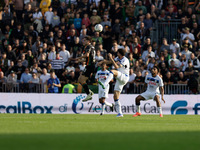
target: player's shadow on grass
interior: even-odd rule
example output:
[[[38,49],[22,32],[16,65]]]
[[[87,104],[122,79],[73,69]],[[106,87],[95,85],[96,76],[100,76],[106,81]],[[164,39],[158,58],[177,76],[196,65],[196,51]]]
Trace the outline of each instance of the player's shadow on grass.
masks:
[[[125,132],[107,133],[109,132],[101,133],[60,133],[50,134],[52,133],[47,134],[43,133],[33,134],[0,134],[0,150],[60,150],[107,150],[105,149],[114,150],[157,150],[195,150],[199,149],[200,145],[200,131],[195,132],[173,132],[170,131],[168,132]]]

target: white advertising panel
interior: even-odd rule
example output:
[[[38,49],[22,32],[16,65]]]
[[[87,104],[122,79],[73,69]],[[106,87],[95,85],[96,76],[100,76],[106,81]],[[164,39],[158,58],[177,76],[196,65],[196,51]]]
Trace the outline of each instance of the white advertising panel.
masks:
[[[94,94],[92,100],[86,102],[82,102],[82,100],[87,95],[83,94],[38,94],[6,93],[0,93],[0,113],[34,113],[67,114],[99,114],[101,110],[101,104],[99,104],[98,95]],[[200,114],[200,95],[166,95],[164,96],[166,103],[161,102],[163,110],[163,114]],[[135,99],[137,95],[131,94],[122,94],[120,97],[120,101],[122,105],[122,112],[125,114],[133,114],[136,112]],[[141,108],[142,114],[158,114],[156,104],[154,100],[142,101]],[[105,112],[107,114],[116,114],[116,112],[111,112],[109,107],[106,107]],[[108,102],[113,103],[113,94],[110,94],[107,100]]]

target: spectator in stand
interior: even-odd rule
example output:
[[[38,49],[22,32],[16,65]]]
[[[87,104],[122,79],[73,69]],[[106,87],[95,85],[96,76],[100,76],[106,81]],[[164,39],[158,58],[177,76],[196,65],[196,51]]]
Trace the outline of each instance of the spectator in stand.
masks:
[[[37,77],[37,73],[33,72],[32,75],[31,79],[27,82],[30,83],[34,83],[39,84],[40,82],[39,78]]]
[[[149,60],[147,59],[151,57],[152,58],[156,57],[155,56],[155,54],[152,50],[152,46],[148,46],[147,50],[142,53],[142,59],[146,64],[146,61]]]
[[[96,62],[98,62],[104,60],[103,56],[101,54],[100,50],[98,50],[97,49],[95,58]]]
[[[188,39],[190,44],[193,45],[193,43],[195,39],[194,35],[191,33],[190,34],[190,30],[187,26],[185,29],[185,35],[184,33],[181,39],[183,41],[185,38]]]
[[[57,10],[54,10],[53,13],[53,15],[51,19],[51,23],[52,27],[54,27],[60,24],[60,18],[57,14]]]
[[[143,48],[141,52],[143,52],[147,50],[148,46],[151,46],[151,39],[150,38],[146,38],[145,43],[143,46]]]
[[[49,6],[48,9],[49,10],[45,12],[44,17],[44,18],[46,25],[49,24],[47,25],[51,25],[52,21],[53,14],[52,10],[52,6]],[[46,30],[46,29],[45,28],[45,30]]]
[[[174,84],[175,80],[174,78],[169,71],[166,73],[166,77],[162,79],[164,79],[164,85],[169,85]]]
[[[64,43],[63,42],[61,49],[61,51],[59,53],[60,57],[62,58],[65,63],[67,63],[70,58],[70,54],[68,50],[66,50],[66,47]]]
[[[47,82],[48,92],[49,93],[58,93],[59,91],[59,87],[61,87],[60,80],[55,76],[55,72],[56,71],[52,70],[50,72],[50,77]]]
[[[38,10],[40,9],[36,7],[35,10],[34,14],[33,12],[33,17],[34,23],[36,26],[37,33],[38,31],[40,33],[41,32],[43,28],[42,23],[42,17],[43,19],[42,13]]]
[[[151,14],[149,12],[148,14],[147,12],[146,17],[144,20],[145,29],[147,29],[149,33],[150,36],[150,31],[151,31],[153,26],[153,22],[151,18]]]
[[[184,74],[188,79],[193,75],[195,70],[191,60],[188,60],[188,64],[185,70]]]
[[[94,9],[92,12],[92,15],[90,19],[92,25],[98,24],[101,23],[101,19],[100,16],[97,15],[97,10]]]
[[[191,61],[193,66],[195,70],[199,71],[200,69],[200,62],[197,58],[194,53],[191,53],[190,61]]]
[[[67,11],[67,7],[65,2],[63,2],[65,1],[61,2],[61,6],[59,8],[58,6],[57,13],[58,11],[58,16],[61,18],[63,18],[64,15]]]
[[[63,59],[61,57],[60,59],[60,54],[58,53],[56,53],[56,58],[51,61],[52,67],[53,70],[54,68],[55,73],[59,78],[61,74],[63,69],[64,69],[65,64]]]
[[[22,73],[20,80],[20,90],[23,91],[27,91],[29,88],[28,84],[27,84],[32,77],[32,76],[29,72],[29,68],[26,68],[24,73]]]
[[[27,4],[27,8],[23,14],[22,17],[24,20],[25,25],[24,23],[24,29],[27,30],[28,30],[30,25],[32,24],[33,20],[33,13],[32,9],[31,4]]]
[[[142,1],[140,0],[139,0],[137,4],[135,10],[134,15],[136,18],[139,14],[139,10],[142,9],[144,14],[148,13],[147,12],[147,11],[146,7],[142,5]]]
[[[141,28],[137,29],[137,35],[139,36],[141,43],[141,45],[144,45],[144,41],[146,36],[148,36],[148,33],[146,29],[145,30],[144,22],[141,22],[140,27]]]
[[[71,81],[74,81],[75,73],[75,69],[72,63],[69,63],[67,67],[66,66],[67,74],[68,76]]]
[[[179,84],[187,84],[188,80],[184,75],[184,73],[183,72],[179,72],[179,74],[177,82]]]
[[[13,70],[12,70],[8,76],[7,81],[7,83],[17,83],[17,76]],[[11,88],[11,87],[10,86],[10,88]]]
[[[1,70],[0,72],[0,83],[6,83],[7,81],[7,77],[5,77],[3,72]],[[1,87],[2,87],[2,86],[1,85]]]
[[[163,38],[162,42],[163,42],[160,48],[160,54],[162,55],[164,52],[164,50],[168,50],[166,51],[170,52],[170,47],[168,43],[166,38]]]
[[[171,55],[170,55],[168,50],[164,49],[163,55],[164,57],[165,62],[167,62],[171,59]]]
[[[176,39],[173,39],[171,44],[170,45],[170,52],[171,54],[174,53],[178,56],[180,52],[180,47],[179,43],[176,42]]]
[[[179,68],[177,66],[176,68],[175,61],[173,60],[171,60],[170,63],[169,69],[168,69],[171,74],[171,75],[176,76],[177,76],[178,72],[179,72]]]
[[[185,55],[187,60],[190,59],[191,54],[192,52],[188,50],[188,46],[186,45],[184,45],[184,49],[185,50],[181,51],[181,55],[185,54],[183,55]]]
[[[25,58],[25,54],[22,54],[21,57],[22,65],[26,67],[27,69],[28,66],[28,62]]]
[[[23,0],[12,0],[14,7],[15,5],[14,9],[16,13],[17,19],[20,21],[22,21],[22,16],[24,4]]]
[[[106,15],[103,16],[103,22],[102,20],[101,24],[104,28],[105,30],[105,26],[111,26],[111,21],[108,20],[108,16]]]
[[[171,61],[174,61],[175,65],[175,67],[179,68],[180,66],[180,61],[181,60],[177,59],[176,55],[177,57],[176,53],[172,53],[171,57],[172,56],[172,58],[170,58],[168,62],[168,63],[170,67]]]
[[[197,40],[198,38],[198,34],[200,31],[199,26],[198,28],[198,23],[197,22],[193,22],[195,23],[191,23],[193,24],[193,28],[191,30],[192,35],[193,34],[195,39]],[[194,46],[194,43],[193,44]]]
[[[166,19],[167,15],[166,17],[166,13],[164,9],[162,9],[160,15],[158,16],[158,20],[162,21]]]
[[[146,78],[142,77],[142,73],[139,71],[137,71],[134,83],[135,83],[136,87],[140,88],[141,89],[142,84],[143,86],[144,80]]]
[[[5,74],[6,70],[8,70],[8,68],[10,65],[10,61],[11,60],[7,59],[7,55],[5,51],[2,55],[2,58],[0,60],[0,67],[1,69]]]
[[[52,45],[50,53],[48,55],[48,59],[50,62],[55,59],[56,59],[56,48],[57,47],[53,46]]]
[[[80,18],[80,14],[78,13],[77,12],[76,17],[74,20],[74,25],[77,30],[80,31],[82,26],[81,27],[82,19]]]
[[[82,20],[82,26],[84,24],[86,27],[87,28],[91,23],[87,13],[86,14],[85,12],[84,17]]]

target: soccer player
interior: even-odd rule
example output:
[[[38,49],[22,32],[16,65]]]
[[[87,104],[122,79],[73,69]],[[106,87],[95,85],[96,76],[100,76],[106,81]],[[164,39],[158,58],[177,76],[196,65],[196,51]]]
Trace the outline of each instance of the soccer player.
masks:
[[[87,83],[86,82],[91,76],[95,71],[95,53],[96,55],[95,49],[91,44],[91,38],[88,36],[87,36],[83,38],[83,47],[84,45],[83,53],[84,55],[80,57],[76,58],[76,60],[79,60],[84,59],[85,62],[86,60],[86,66],[82,74],[79,76],[78,81],[83,87],[85,92],[86,92],[87,96],[84,100],[81,101],[85,102],[92,99],[92,95],[94,94],[88,87]]]
[[[104,113],[105,105],[110,107],[111,111],[113,111],[114,104],[112,104],[106,101],[105,99],[108,98],[109,86],[109,84],[105,89],[101,88],[103,87],[99,85],[98,89],[99,103],[101,103],[102,107],[102,109],[100,115],[103,115]],[[95,77],[97,81],[101,81],[101,83],[104,83],[107,78],[109,74],[109,71],[107,70],[106,69],[107,66],[106,63],[102,63],[102,66],[101,70],[97,71],[96,75]]]
[[[108,63],[112,63],[117,70],[111,70],[105,82],[103,84],[100,80],[99,83],[102,87],[102,88],[106,88],[109,84],[109,83],[113,78],[114,76],[116,79],[116,81],[114,89],[114,95],[115,107],[118,114],[117,117],[123,117],[123,115],[121,109],[121,104],[119,100],[119,97],[122,90],[124,86],[129,80],[129,70],[130,66],[128,58],[125,57],[125,50],[123,49],[118,49],[117,56],[114,60],[113,57],[111,53],[108,54],[109,59],[111,59],[108,61],[104,60],[104,62]]]
[[[135,115],[132,116],[134,117],[141,116],[140,105],[140,101],[152,99],[156,101],[157,107],[160,117],[163,117],[161,105],[159,98],[160,98],[159,95],[160,93],[159,86],[161,90],[161,98],[164,103],[165,103],[164,96],[164,86],[162,78],[158,75],[159,71],[159,68],[156,66],[155,66],[151,69],[151,73],[146,76],[145,79],[145,83],[143,88],[144,90],[147,86],[147,90],[138,96],[137,96],[135,100],[136,106],[137,111]]]

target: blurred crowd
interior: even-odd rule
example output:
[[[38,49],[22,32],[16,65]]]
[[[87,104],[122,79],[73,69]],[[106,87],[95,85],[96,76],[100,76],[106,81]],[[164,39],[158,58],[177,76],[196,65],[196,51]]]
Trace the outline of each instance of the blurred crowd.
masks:
[[[88,35],[92,37],[92,44],[96,50],[96,63],[97,71],[99,69],[98,62],[107,58],[107,53],[112,53],[115,58],[117,51],[120,47],[126,50],[126,55],[129,59],[131,63],[129,84],[140,84],[144,82],[145,75],[149,73],[151,69],[154,65],[159,66],[161,75],[164,81],[165,85],[172,84],[186,84],[194,86],[196,82],[198,87],[198,79],[200,68],[200,0],[101,0],[2,0],[0,10],[0,83],[6,82],[10,83],[14,82],[21,83],[41,83],[46,84],[48,79],[51,78],[50,73],[53,68],[55,75],[60,81],[62,86],[68,83],[77,83],[77,79],[85,67],[85,62],[78,62],[75,58],[83,55],[83,51],[82,39]],[[166,21],[168,20],[180,20],[181,23],[175,33],[180,35],[181,39],[173,39],[171,43],[168,42],[166,37],[163,37],[161,46],[150,36],[156,21]],[[95,31],[94,26],[101,23],[104,28],[101,33]],[[92,77],[87,84],[93,84],[96,80]],[[198,88],[193,88],[192,93],[198,93]]]

